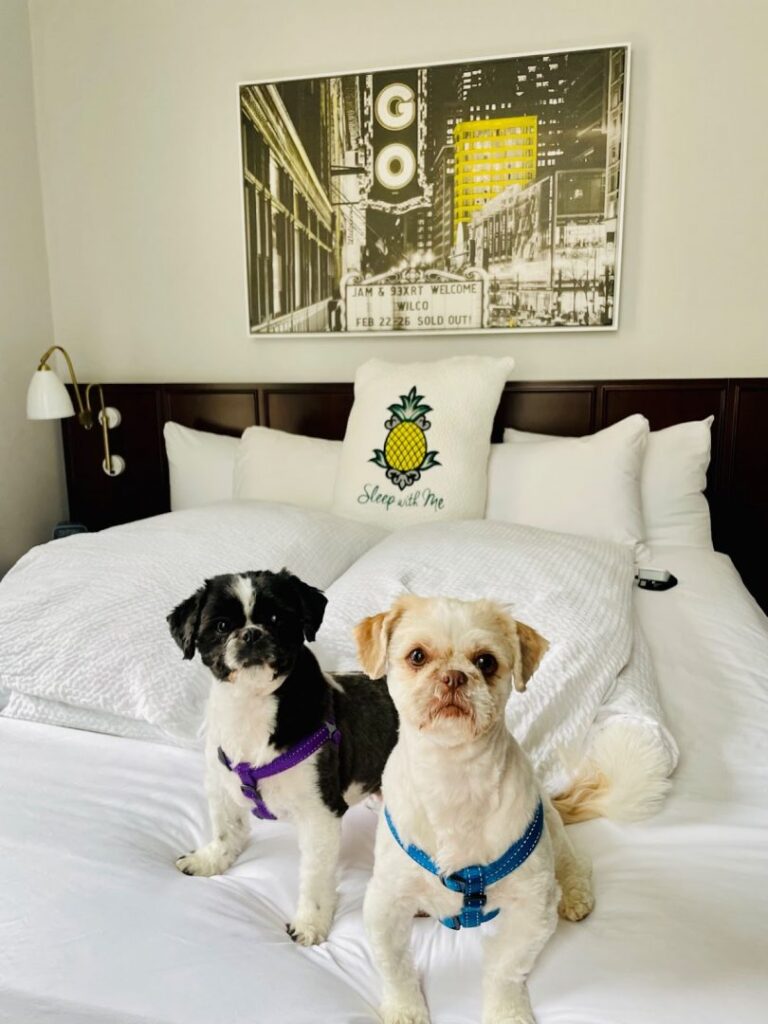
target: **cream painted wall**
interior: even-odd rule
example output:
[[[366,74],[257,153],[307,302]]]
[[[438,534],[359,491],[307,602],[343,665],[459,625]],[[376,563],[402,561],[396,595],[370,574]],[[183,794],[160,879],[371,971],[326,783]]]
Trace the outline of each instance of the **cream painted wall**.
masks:
[[[336,0],[274,3],[251,0],[31,0],[35,79],[53,310],[57,338],[75,354],[83,375],[118,380],[329,380],[350,378],[357,364],[371,355],[413,359],[462,352],[513,353],[521,378],[768,375],[768,332],[766,310],[767,142],[766,119],[768,5],[747,0],[463,0]],[[247,335],[237,93],[238,81],[625,41],[633,46],[622,310],[618,333],[396,340],[253,340]]]
[[[0,5],[0,137],[3,155],[0,164],[0,575],[29,547],[49,538],[52,525],[64,515],[65,503],[59,424],[47,422],[30,423],[25,418],[26,387],[39,355],[51,342],[52,330],[34,119],[33,86],[27,0],[1,0]]]

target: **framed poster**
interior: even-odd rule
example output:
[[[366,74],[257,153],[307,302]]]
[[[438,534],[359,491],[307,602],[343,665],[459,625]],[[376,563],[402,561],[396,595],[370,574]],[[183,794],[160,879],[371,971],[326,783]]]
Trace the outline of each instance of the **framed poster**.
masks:
[[[240,85],[240,98],[249,332],[301,335],[616,329],[617,325],[629,66],[629,48],[624,45]]]

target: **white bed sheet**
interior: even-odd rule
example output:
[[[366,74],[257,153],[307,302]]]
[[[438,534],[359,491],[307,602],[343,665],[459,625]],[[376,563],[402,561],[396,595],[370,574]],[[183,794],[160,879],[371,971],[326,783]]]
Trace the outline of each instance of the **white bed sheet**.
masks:
[[[174,870],[174,856],[198,843],[206,830],[200,754],[150,743],[9,720],[0,724],[0,1021],[16,1024],[300,1024],[320,1021],[347,1024],[377,1020],[378,980],[362,931],[360,904],[371,865],[374,813],[358,806],[345,818],[339,912],[329,942],[311,951],[296,947],[282,930],[296,899],[298,853],[290,826],[255,821],[252,845],[228,875],[211,879],[186,878]],[[642,824],[622,826],[601,820],[572,828],[575,841],[593,857],[597,905],[593,916],[579,925],[562,923],[533,971],[529,988],[539,1024],[717,1024],[764,1024],[768,1002],[768,641],[767,621],[744,590],[730,562],[721,555],[687,549],[658,550],[653,563],[668,566],[680,578],[679,588],[662,594],[637,593],[640,614],[653,651],[667,714],[682,752],[672,794],[660,815]],[[415,921],[415,943],[435,1024],[469,1024],[479,1019],[480,931],[452,933],[432,920]]]

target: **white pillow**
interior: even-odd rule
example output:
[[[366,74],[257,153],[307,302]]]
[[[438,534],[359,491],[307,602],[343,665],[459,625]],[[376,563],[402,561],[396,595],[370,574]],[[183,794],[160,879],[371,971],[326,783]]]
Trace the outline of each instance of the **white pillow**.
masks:
[[[704,492],[711,451],[711,427],[714,416],[702,420],[677,424],[649,434],[641,476],[642,503],[647,542],[652,545],[672,545],[698,547],[712,550],[710,511]],[[519,431],[509,427],[504,433],[504,441],[522,442],[526,443],[559,439],[552,436]]]
[[[244,432],[235,460],[234,477],[234,497],[240,499],[254,499],[280,502],[312,509],[329,510],[332,506],[334,486],[343,442],[320,439],[293,434],[255,425]]]
[[[170,493],[171,510],[176,511],[205,505],[232,498],[234,462],[239,443],[238,438],[192,429],[169,420],[164,426],[165,447],[169,465]]]
[[[482,517],[485,503],[491,428],[503,386],[514,364],[513,360],[470,356],[423,363],[393,364],[373,359],[358,369],[355,381],[355,399],[348,423],[335,488],[333,509],[336,513],[393,528],[425,520]]]
[[[641,502],[640,481],[644,452],[649,432],[648,421],[642,415],[633,415],[606,429],[583,438],[566,438],[521,444],[493,445],[489,469],[487,518],[511,522],[631,545],[639,552],[645,534]]]

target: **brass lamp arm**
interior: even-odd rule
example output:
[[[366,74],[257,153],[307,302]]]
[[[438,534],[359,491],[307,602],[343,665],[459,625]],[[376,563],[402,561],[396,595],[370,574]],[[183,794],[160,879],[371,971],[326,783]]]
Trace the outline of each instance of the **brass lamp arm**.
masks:
[[[86,411],[91,417],[93,423],[93,413],[90,398],[90,393],[93,388],[97,389],[99,394],[103,443],[105,455],[105,465],[107,474],[111,476],[114,475],[108,435],[109,424],[105,404],[102,386],[98,383],[89,383],[86,387],[85,393],[86,407]]]
[[[75,371],[70,357],[67,351],[62,347],[58,345],[53,345],[43,354],[39,361],[38,371],[51,368],[46,364],[48,360],[55,351],[60,352],[65,359],[77,401],[78,409],[78,419],[82,426],[89,430],[93,425],[93,418],[90,408],[86,408],[83,403]],[[102,407],[103,405],[103,395],[102,397]]]

